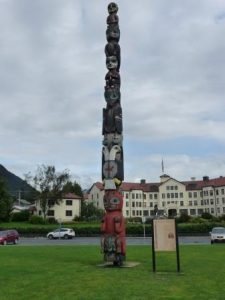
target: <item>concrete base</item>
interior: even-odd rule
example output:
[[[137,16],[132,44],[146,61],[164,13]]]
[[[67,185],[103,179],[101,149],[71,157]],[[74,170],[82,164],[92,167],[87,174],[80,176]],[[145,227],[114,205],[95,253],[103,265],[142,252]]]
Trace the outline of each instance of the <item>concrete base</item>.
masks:
[[[109,268],[130,268],[138,266],[141,263],[137,262],[130,262],[132,261],[128,262],[129,261],[125,262],[124,262],[122,266],[114,266],[113,262],[105,262],[101,264],[97,265],[98,267]]]

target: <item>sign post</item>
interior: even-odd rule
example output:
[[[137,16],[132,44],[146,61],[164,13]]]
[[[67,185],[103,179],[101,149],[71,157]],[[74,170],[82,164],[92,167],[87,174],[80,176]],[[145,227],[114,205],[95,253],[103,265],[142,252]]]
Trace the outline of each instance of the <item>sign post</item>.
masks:
[[[175,219],[153,219],[152,224],[152,263],[154,273],[156,270],[156,253],[154,252],[165,251],[176,251],[177,269],[178,272],[180,272],[180,264],[179,251],[178,238],[177,231],[177,227]]]

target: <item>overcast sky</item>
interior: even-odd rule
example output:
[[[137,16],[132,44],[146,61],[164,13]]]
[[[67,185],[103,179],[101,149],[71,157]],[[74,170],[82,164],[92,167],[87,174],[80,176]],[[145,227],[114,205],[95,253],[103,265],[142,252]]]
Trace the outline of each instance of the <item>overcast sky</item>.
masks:
[[[123,108],[125,181],[138,181],[143,178],[150,182],[157,182],[162,173],[161,162],[164,161],[164,172],[178,180],[200,179],[205,175],[212,177],[225,176],[225,0],[146,0],[136,1],[122,0],[116,2],[119,6],[121,59],[121,103]],[[1,107],[0,128],[0,163],[20,177],[29,172],[34,173],[39,164],[55,165],[58,171],[69,169],[73,178],[85,188],[90,186],[93,182],[101,180],[102,110],[105,106],[104,91],[106,69],[104,49],[106,42],[105,32],[108,0],[0,0],[0,103]]]

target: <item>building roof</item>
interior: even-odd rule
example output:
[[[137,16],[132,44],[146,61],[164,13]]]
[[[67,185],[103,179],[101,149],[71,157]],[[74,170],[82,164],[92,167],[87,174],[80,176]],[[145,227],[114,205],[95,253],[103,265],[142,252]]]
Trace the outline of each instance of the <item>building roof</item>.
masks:
[[[177,181],[186,186],[186,190],[200,190],[206,187],[216,187],[225,186],[225,177],[221,176],[217,178],[211,179],[204,175],[203,180],[180,181]],[[158,192],[159,190],[159,186],[165,183],[166,182],[150,183],[143,182],[137,183],[127,182],[123,182],[120,188],[123,191],[128,192],[134,190],[140,190],[144,192]],[[101,182],[97,182],[91,186],[95,185],[99,190],[104,190],[104,186]],[[175,179],[173,178],[172,178],[167,175],[165,176],[170,178],[171,179]]]
[[[63,199],[65,199],[78,200],[82,199],[82,197],[77,195],[73,193],[68,193],[63,195]]]

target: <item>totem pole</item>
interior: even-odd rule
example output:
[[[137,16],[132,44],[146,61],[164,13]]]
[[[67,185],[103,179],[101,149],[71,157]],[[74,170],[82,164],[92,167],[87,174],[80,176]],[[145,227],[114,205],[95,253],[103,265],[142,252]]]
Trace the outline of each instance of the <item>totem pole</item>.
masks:
[[[124,178],[123,155],[123,148],[122,144],[123,140],[122,111],[120,100],[121,96],[120,91],[120,75],[119,71],[120,67],[120,47],[118,43],[120,38],[119,19],[117,14],[118,10],[118,6],[114,3],[110,3],[108,6],[107,28],[106,33],[107,43],[105,47],[107,73],[105,77],[106,82],[104,95],[106,103],[106,108],[103,108],[103,126],[102,133],[104,137],[103,139],[102,158],[102,178],[105,192],[104,197],[104,206],[106,211],[101,226],[102,237],[101,242],[102,251],[104,254],[104,260],[108,262],[113,262],[114,265],[121,266],[125,258],[126,251],[125,230],[125,221],[122,213],[123,201],[123,196],[120,190],[120,186]]]

